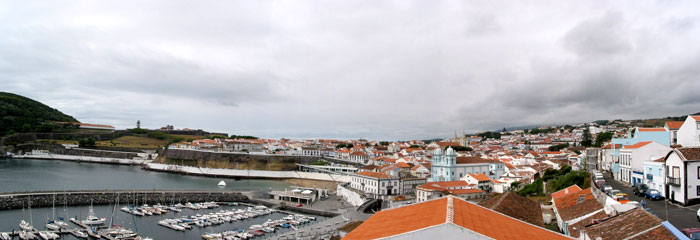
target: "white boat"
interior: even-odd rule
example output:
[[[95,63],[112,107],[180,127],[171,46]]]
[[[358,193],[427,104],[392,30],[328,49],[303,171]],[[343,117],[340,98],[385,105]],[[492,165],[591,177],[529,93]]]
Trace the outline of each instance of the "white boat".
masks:
[[[33,231],[35,230],[33,226],[30,225],[30,224],[23,220],[21,220],[19,225],[20,229],[27,231]]]
[[[11,240],[11,238],[9,234],[7,233],[1,233],[0,235],[0,239],[5,240]]]
[[[23,232],[19,232],[19,238],[24,240],[25,239],[34,239],[36,238],[36,234],[35,236],[32,232],[21,231]]]
[[[226,186],[225,180],[224,182],[223,180],[219,182],[218,185],[219,186],[221,187]]]
[[[99,218],[96,216],[95,215],[93,207],[91,202],[91,205],[89,209],[88,218],[87,216],[86,220],[82,220],[81,223],[87,225],[100,225],[105,223],[107,219],[105,218]]]
[[[59,230],[61,227],[54,223],[56,222],[49,220],[45,225],[46,228],[50,230]]]
[[[88,238],[88,234],[80,230],[77,230],[70,233],[75,236],[77,238],[87,239]]]
[[[56,234],[51,232],[45,231],[41,231],[40,230],[39,235],[42,239],[47,240],[57,239],[60,237]]]

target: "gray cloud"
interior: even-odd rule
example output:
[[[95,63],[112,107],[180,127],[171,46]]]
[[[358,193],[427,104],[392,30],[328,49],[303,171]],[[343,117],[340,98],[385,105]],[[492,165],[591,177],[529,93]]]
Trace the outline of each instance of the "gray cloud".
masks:
[[[684,114],[700,110],[700,100],[694,90],[700,88],[697,6],[691,2],[655,3],[629,8],[630,2],[593,4],[570,1],[538,1],[524,4],[501,1],[478,3],[454,1],[423,2],[389,1],[298,1],[292,2],[258,1],[196,2],[182,1],[140,1],[54,2],[2,2],[0,10],[0,89],[32,97],[85,121],[132,127],[138,119],[147,127],[172,125],[270,137],[317,137],[393,139],[408,139],[451,135],[454,130],[477,131],[524,125],[580,122],[600,119],[649,117]]]

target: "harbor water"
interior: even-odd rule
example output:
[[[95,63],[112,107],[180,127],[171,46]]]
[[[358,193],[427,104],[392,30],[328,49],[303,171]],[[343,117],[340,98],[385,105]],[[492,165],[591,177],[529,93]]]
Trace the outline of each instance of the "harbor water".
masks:
[[[284,218],[287,214],[278,212],[253,218],[236,221],[231,223],[227,223],[205,227],[192,226],[192,229],[184,231],[177,231],[158,225],[158,221],[169,218],[173,218],[215,212],[232,209],[247,208],[247,206],[223,206],[212,209],[207,209],[195,210],[183,208],[181,213],[177,213],[170,211],[166,214],[150,216],[135,216],[118,210],[121,206],[114,210],[113,221],[112,218],[113,206],[105,205],[100,206],[94,206],[94,211],[98,217],[107,217],[108,221],[107,226],[111,219],[113,225],[119,225],[132,230],[138,230],[139,236],[157,239],[202,239],[203,234],[215,233],[240,229],[248,231],[251,225],[261,224],[270,219],[274,220]],[[32,221],[34,227],[40,230],[46,230],[44,224],[48,218],[53,218],[53,213],[52,208],[31,208],[31,218],[28,210],[14,210],[0,211],[0,232],[8,232],[19,229],[18,225],[20,220],[25,219],[27,222]],[[56,212],[57,216],[70,218],[85,219],[88,213],[89,206],[79,207],[67,207],[64,212],[63,206],[56,206]],[[265,238],[286,232],[292,229],[281,228],[275,232],[263,235]],[[69,234],[63,234],[61,239],[78,239]],[[320,216],[316,216],[316,221],[321,221],[326,218]],[[70,223],[71,228],[78,228],[77,225]],[[260,236],[254,239],[262,239]]]
[[[291,186],[287,182],[276,180],[244,179],[241,180],[210,178],[206,177],[147,171],[141,170],[141,166],[134,166],[87,163],[51,160],[19,159],[0,159],[0,192],[19,192],[52,190],[56,191],[71,190],[165,190],[195,190],[222,189],[237,190],[252,189],[256,190],[267,189],[279,190]],[[216,186],[222,179],[227,183],[225,187]]]

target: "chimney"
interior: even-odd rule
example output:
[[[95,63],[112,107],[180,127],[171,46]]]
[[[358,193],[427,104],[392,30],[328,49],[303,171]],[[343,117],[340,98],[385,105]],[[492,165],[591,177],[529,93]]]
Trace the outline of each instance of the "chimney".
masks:
[[[580,203],[584,202],[585,200],[585,196],[584,194],[580,194],[578,199],[577,204]]]

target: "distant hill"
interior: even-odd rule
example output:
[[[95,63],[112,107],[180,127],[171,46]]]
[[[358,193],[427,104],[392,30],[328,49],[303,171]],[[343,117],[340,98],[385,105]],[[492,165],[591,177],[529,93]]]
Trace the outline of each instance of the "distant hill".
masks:
[[[13,132],[22,132],[39,131],[47,126],[43,124],[47,121],[79,122],[76,119],[44,104],[40,102],[18,95],[12,93],[0,92],[0,137]]]
[[[700,115],[700,112],[697,112],[697,113],[679,116],[671,116],[660,118],[643,119],[631,120],[631,122],[635,125],[642,127],[663,127],[666,121],[685,121],[688,115]]]

